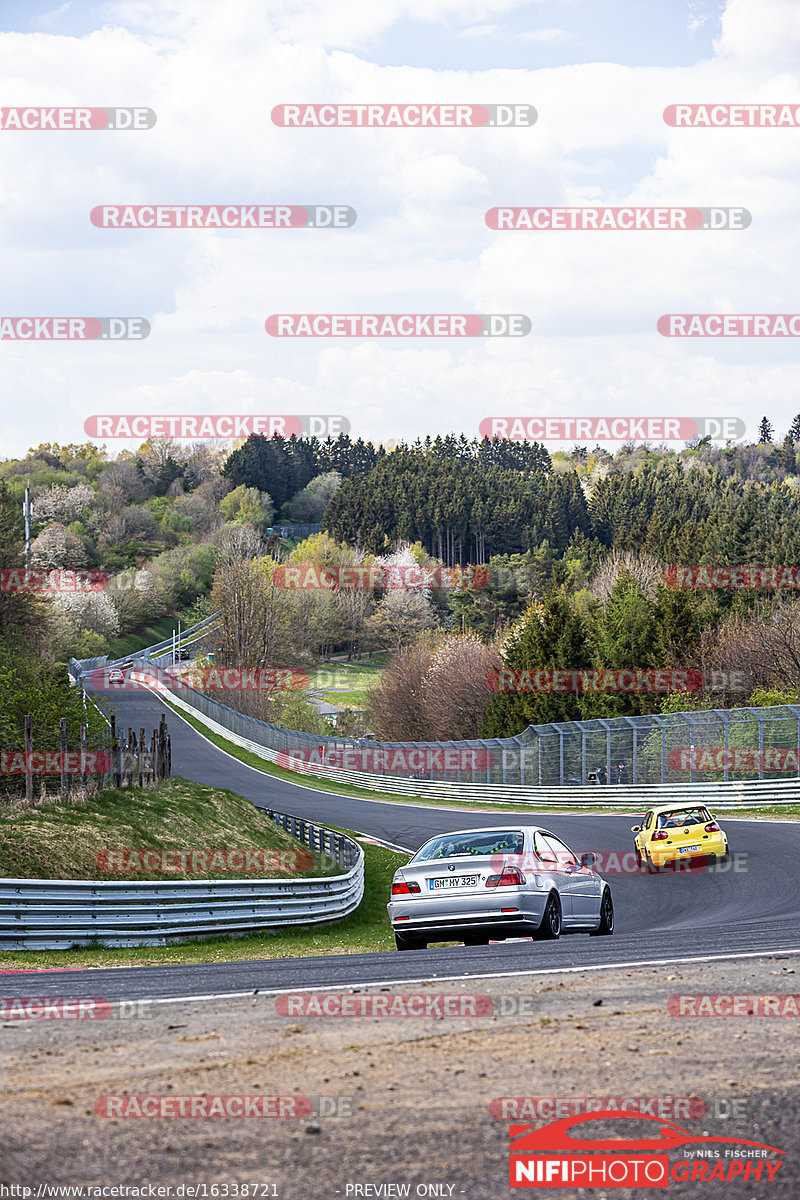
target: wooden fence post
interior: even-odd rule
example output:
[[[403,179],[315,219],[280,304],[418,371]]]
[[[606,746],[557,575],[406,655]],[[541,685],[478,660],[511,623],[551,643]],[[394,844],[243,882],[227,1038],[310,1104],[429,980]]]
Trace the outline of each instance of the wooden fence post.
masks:
[[[25,789],[26,803],[32,803],[33,799],[33,776],[31,768],[32,742],[32,718],[30,714],[26,714],[24,718],[25,773]]]
[[[134,786],[134,775],[136,752],[137,748],[136,743],[136,735],[133,729],[129,726],[128,731],[128,738],[126,748],[126,782],[129,787]]]
[[[62,717],[59,722],[60,744],[61,791],[63,799],[69,799],[70,795],[70,785],[69,774],[67,770],[67,722],[66,718]]]
[[[159,725],[158,734],[158,778],[163,779],[167,777],[168,754],[166,720],[165,716],[162,713]]]
[[[87,724],[82,724],[80,728],[81,773],[81,778],[82,786],[85,790],[88,786],[87,756]]]
[[[113,786],[117,788],[121,787],[121,774],[120,745],[116,729],[116,716],[112,713],[110,717],[111,733],[111,745],[113,777]]]

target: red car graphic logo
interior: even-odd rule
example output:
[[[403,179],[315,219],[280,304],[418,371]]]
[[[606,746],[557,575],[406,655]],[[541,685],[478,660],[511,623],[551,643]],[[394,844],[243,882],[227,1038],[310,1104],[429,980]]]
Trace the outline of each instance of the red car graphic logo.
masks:
[[[573,1126],[589,1121],[608,1120],[619,1120],[622,1114],[617,1110],[606,1110],[598,1112],[571,1116],[539,1128],[529,1125],[510,1125],[511,1151],[515,1153],[558,1152],[583,1152],[589,1150],[602,1150],[610,1153],[619,1152],[666,1151],[693,1143],[725,1143],[755,1147],[783,1154],[778,1148],[761,1143],[738,1138],[693,1134],[674,1124],[646,1114],[626,1112],[623,1119],[654,1123],[659,1127],[657,1136],[636,1139],[624,1138],[595,1141],[571,1136],[570,1131]]]

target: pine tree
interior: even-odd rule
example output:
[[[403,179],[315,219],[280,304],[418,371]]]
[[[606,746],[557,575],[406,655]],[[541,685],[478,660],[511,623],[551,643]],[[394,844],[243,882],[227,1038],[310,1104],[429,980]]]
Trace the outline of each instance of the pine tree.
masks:
[[[760,422],[758,440],[759,444],[765,444],[772,443],[773,439],[773,426],[766,416],[763,416]]]
[[[794,441],[790,433],[786,433],[779,455],[779,465],[783,467],[787,472],[787,474],[793,475],[797,473],[797,455],[795,449]]]
[[[788,435],[795,442],[800,441],[800,412],[794,418],[790,427]]]

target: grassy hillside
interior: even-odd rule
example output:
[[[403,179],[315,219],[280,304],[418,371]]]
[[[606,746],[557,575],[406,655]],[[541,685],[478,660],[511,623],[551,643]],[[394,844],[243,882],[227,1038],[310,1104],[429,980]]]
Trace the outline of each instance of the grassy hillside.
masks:
[[[241,796],[174,777],[153,789],[115,789],[81,802],[64,804],[59,798],[29,807],[17,804],[0,809],[0,878],[98,879],[112,881],[285,877],[293,875],[337,874],[340,868],[318,854],[312,855],[313,865],[304,871],[268,870],[264,872],[189,870],[143,870],[140,861],[126,856],[123,863],[138,863],[137,869],[109,872],[97,868],[96,855],[108,850],[300,850],[302,845]]]

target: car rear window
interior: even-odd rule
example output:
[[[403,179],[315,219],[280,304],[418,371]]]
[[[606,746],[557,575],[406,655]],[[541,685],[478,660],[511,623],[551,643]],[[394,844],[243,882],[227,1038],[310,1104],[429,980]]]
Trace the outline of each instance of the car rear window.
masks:
[[[701,807],[680,808],[672,811],[658,814],[658,829],[682,827],[707,822],[710,818],[705,808]]]
[[[523,854],[524,836],[521,831],[513,830],[479,831],[475,834],[445,835],[434,838],[420,848],[410,861],[415,862],[463,856],[490,856],[498,853]]]

